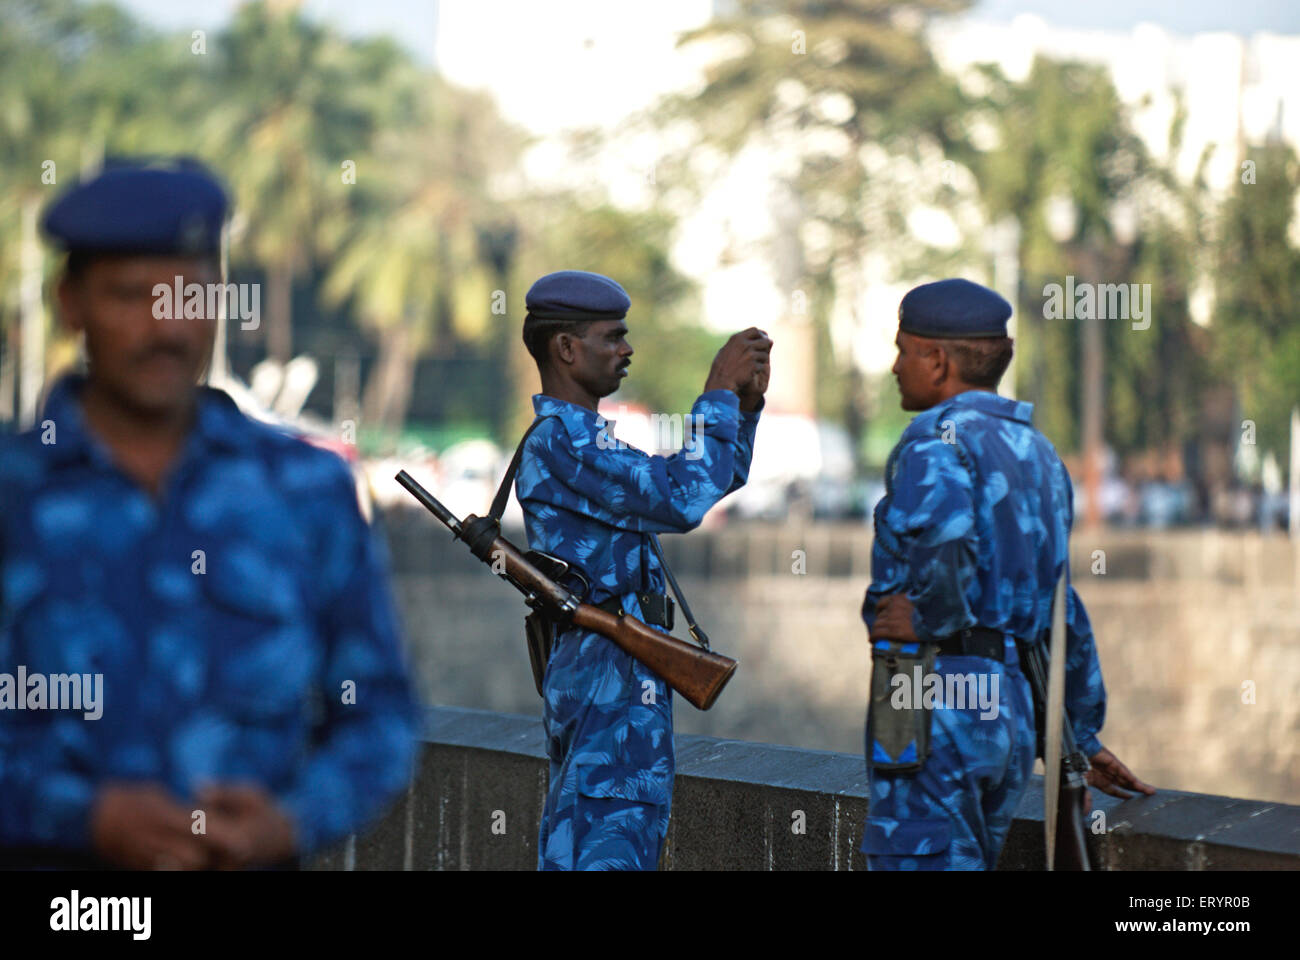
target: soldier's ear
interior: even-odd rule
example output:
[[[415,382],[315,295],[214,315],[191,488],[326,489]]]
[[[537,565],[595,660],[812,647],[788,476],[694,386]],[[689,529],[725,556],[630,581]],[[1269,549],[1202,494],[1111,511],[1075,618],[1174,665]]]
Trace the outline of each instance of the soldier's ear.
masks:
[[[935,350],[936,358],[935,363],[934,374],[936,383],[942,383],[949,379],[954,369],[952,363],[952,359],[947,349],[941,345],[936,345]]]
[[[558,332],[553,339],[553,357],[558,363],[571,364],[576,360],[576,348],[573,334],[566,332]]]
[[[59,318],[64,327],[74,334],[84,332],[85,320],[82,312],[84,277],[79,275],[74,276],[65,271],[58,281],[55,291],[59,307]]]

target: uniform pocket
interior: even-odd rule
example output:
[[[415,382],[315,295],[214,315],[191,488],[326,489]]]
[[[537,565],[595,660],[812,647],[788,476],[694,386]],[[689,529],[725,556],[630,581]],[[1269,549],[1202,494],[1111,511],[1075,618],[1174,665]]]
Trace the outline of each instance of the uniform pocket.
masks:
[[[305,612],[300,585],[291,567],[265,552],[240,544],[211,551],[207,557],[202,582],[206,596],[216,608],[240,620],[277,624],[304,616]]]
[[[208,607],[208,628],[220,641],[213,649],[210,696],[229,714],[253,722],[279,721],[307,710],[306,699],[320,679],[322,650],[320,640],[299,593],[299,586],[289,567],[255,551],[238,547],[216,555],[210,553],[202,584]]]
[[[577,791],[580,796],[601,799],[620,799],[635,802],[661,805],[668,802],[669,788],[663,774],[653,773],[644,769],[630,766],[598,764],[576,765]]]
[[[662,775],[633,767],[613,765],[578,765],[577,770],[577,793],[573,832],[574,846],[572,864],[578,870],[652,870],[656,868],[662,842],[671,785]]]
[[[873,857],[872,868],[903,870],[942,870],[947,859],[946,853],[951,843],[952,827],[949,819],[900,819],[885,817],[867,817],[860,851]]]

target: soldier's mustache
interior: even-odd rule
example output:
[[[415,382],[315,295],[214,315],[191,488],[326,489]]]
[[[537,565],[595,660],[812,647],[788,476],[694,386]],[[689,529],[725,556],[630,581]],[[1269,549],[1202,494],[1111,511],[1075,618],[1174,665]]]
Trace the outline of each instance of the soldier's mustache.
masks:
[[[146,363],[158,357],[168,357],[181,361],[187,360],[190,352],[186,346],[179,344],[160,344],[152,347],[135,358],[134,363],[139,364]]]

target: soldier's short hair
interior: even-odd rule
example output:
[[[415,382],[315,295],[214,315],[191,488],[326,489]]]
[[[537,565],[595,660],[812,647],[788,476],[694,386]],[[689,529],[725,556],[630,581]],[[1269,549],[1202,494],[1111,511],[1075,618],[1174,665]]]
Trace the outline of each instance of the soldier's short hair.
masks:
[[[67,280],[73,283],[80,283],[84,278],[91,265],[100,259],[118,256],[110,252],[101,252],[82,250],[73,250],[68,252],[64,260],[63,273]],[[214,254],[202,254],[197,259],[208,261],[214,269],[219,269],[220,265],[219,257]]]
[[[65,273],[68,279],[74,281],[79,281],[83,278],[88,267],[93,259],[93,254],[83,251],[74,250],[69,252],[65,260]]]
[[[564,333],[581,336],[587,326],[596,321],[586,320],[543,320],[530,316],[525,321],[523,328],[523,342],[540,369],[549,365],[549,343],[557,334]]]
[[[955,364],[963,382],[973,387],[996,388],[1008,368],[1013,356],[1013,340],[1008,337],[992,337],[994,338],[945,339],[939,342]]]

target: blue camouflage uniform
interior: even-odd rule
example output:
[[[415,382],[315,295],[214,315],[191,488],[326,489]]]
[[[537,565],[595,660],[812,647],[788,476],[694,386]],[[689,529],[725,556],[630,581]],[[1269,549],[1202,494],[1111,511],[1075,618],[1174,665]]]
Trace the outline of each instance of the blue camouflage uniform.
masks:
[[[892,452],[886,467],[886,495],[875,508],[871,583],[861,612],[870,629],[881,597],[902,592],[912,601],[914,633],[923,641],[934,641],[975,625],[1004,633],[1005,663],[979,656],[939,654],[934,672],[940,676],[986,674],[990,692],[996,675],[998,692],[996,717],[968,702],[960,707],[946,702],[932,710],[930,755],[916,773],[873,768],[873,761],[892,759],[869,736],[866,746],[870,802],[862,846],[871,870],[993,869],[1035,762],[1035,733],[1030,687],[1019,667],[1014,638],[1041,638],[1050,628],[1054,589],[1068,558],[1068,539],[1073,517],[1070,477],[1050,442],[1031,425],[1032,405],[971,389],[917,415]],[[1091,627],[1083,604],[1072,587],[1068,590],[1066,707],[1079,748],[1089,757],[1102,748],[1097,735],[1104,722],[1106,698]]]
[[[83,379],[72,375],[55,384],[34,430],[0,440],[0,674],[102,674],[101,717],[87,720],[82,711],[18,709],[0,695],[0,846],[90,855],[89,816],[97,789],[109,780],[156,781],[185,803],[208,781],[250,781],[268,790],[296,823],[300,854],[309,854],[363,826],[404,787],[413,750],[415,706],[403,660],[382,550],[359,512],[351,473],[338,457],[243,416],[224,392],[200,387],[195,423],[157,501],[125,474],[85,423],[78,396]]]
[[[557,555],[585,573],[593,585],[587,600],[595,604],[617,595],[626,611],[640,617],[636,590],[664,591],[664,580],[646,534],[695,529],[710,506],[746,482],[759,412],[740,412],[736,393],[717,389],[700,395],[693,408],[687,446],[673,456],[651,456],[614,440],[605,419],[591,410],[543,395],[533,396],[536,415],[544,420],[526,441],[516,484],[530,548]],[[602,636],[575,628],[558,634],[544,679],[544,720],[550,764],[549,788],[539,835],[539,869],[655,869],[667,831],[674,774],[671,691],[657,675]]]

